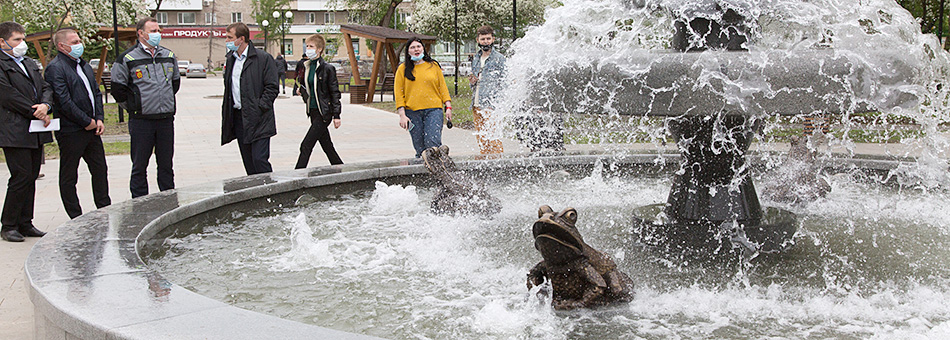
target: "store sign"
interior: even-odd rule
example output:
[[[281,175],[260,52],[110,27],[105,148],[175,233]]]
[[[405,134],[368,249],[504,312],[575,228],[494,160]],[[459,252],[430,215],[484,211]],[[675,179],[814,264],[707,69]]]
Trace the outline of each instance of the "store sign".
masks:
[[[226,38],[226,27],[217,27],[210,30],[207,28],[164,28],[161,33],[163,38],[209,38],[213,34],[215,38]],[[251,30],[250,35],[253,39],[259,35],[264,34],[259,30]]]

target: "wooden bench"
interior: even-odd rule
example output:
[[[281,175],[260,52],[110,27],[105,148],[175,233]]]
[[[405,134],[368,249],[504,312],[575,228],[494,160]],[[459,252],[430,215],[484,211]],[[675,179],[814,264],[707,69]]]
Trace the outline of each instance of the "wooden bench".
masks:
[[[339,85],[343,85],[343,92],[345,92],[349,91],[349,88],[351,80],[351,75],[346,73],[338,72],[336,74],[338,82]]]
[[[383,96],[384,92],[388,90],[390,92],[394,94],[394,85],[395,75],[390,73],[385,74],[383,82],[380,84],[378,84],[380,97],[380,102],[384,101],[383,100]]]
[[[112,83],[111,78],[111,72],[103,72],[101,80],[104,89],[103,93],[104,99],[103,97],[105,103],[108,103],[111,92]],[[124,110],[121,105],[117,105],[118,113],[118,122],[124,122]]]

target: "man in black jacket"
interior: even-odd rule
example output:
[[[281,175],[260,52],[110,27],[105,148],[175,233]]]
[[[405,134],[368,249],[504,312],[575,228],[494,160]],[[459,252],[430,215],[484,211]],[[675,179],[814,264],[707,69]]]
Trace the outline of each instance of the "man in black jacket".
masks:
[[[272,168],[269,162],[270,148],[270,137],[277,135],[274,108],[274,102],[279,92],[276,64],[269,54],[258,51],[251,45],[249,28],[244,23],[233,23],[227,27],[226,46],[228,50],[226,70],[224,76],[225,88],[222,109],[222,146],[237,138],[245,170],[248,175],[271,172]]]
[[[55,134],[60,150],[59,188],[62,201],[67,214],[71,218],[76,218],[83,213],[76,191],[80,158],[84,160],[91,174],[95,207],[101,208],[111,204],[108,186],[107,165],[101,135],[104,130],[104,114],[101,94],[91,66],[81,58],[84,49],[78,33],[71,29],[61,29],[54,34],[52,42],[59,52],[46,68],[45,79],[53,89],[54,115],[60,119],[60,129]]]
[[[286,74],[288,66],[287,62],[282,55],[278,55],[275,61],[277,66],[276,69],[277,69],[279,82],[281,88],[281,92],[286,95],[285,84]]]
[[[35,196],[35,182],[38,176],[42,159],[42,145],[53,141],[50,132],[32,133],[28,132],[32,119],[42,120],[47,127],[50,121],[48,114],[52,100],[52,91],[42,78],[35,61],[25,55],[28,48],[25,41],[25,29],[15,22],[2,22],[0,26],[0,109],[0,142],[11,177],[8,182],[6,194],[0,219],[2,226],[0,238],[12,242],[24,242],[24,236],[33,237],[40,237],[46,234],[32,225]]]

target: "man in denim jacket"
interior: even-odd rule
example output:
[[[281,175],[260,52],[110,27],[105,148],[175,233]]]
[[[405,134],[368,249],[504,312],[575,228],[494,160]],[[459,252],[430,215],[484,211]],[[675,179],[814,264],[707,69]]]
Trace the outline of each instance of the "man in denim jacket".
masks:
[[[477,31],[476,41],[481,49],[475,54],[472,64],[472,74],[469,80],[473,90],[472,108],[477,140],[481,154],[494,154],[504,152],[501,140],[487,138],[489,119],[494,108],[494,103],[503,86],[502,82],[505,74],[505,68],[506,58],[493,48],[494,37],[493,30],[490,26],[482,26]]]

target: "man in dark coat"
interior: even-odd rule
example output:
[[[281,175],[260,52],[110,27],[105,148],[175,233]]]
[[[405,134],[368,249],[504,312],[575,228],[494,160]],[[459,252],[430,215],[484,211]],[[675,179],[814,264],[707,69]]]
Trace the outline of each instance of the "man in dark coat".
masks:
[[[104,113],[101,93],[91,66],[81,58],[84,48],[77,32],[71,29],[63,29],[55,32],[52,42],[59,52],[46,68],[45,79],[54,91],[54,115],[60,119],[61,129],[55,133],[60,152],[59,188],[62,201],[67,214],[71,219],[82,215],[82,210],[76,190],[79,163],[81,159],[86,163],[91,175],[95,207],[100,208],[110,205],[106,158],[101,137],[104,130]]]
[[[249,27],[242,23],[234,23],[227,27],[226,46],[229,50],[226,70],[224,75],[225,89],[222,107],[222,146],[237,138],[237,140],[247,175],[270,172],[272,168],[269,162],[270,148],[270,137],[277,135],[274,108],[274,102],[279,92],[276,64],[269,54],[256,50],[250,43]]]
[[[279,81],[282,93],[286,95],[285,86],[285,81],[288,64],[286,60],[284,59],[283,55],[278,55],[275,61],[276,62]]]
[[[52,101],[52,90],[43,79],[34,60],[25,56],[27,49],[24,27],[14,22],[2,22],[0,26],[0,110],[0,142],[11,177],[8,182],[7,190],[0,219],[2,226],[0,238],[12,242],[23,242],[25,237],[40,237],[46,234],[32,225],[35,196],[35,182],[38,176],[42,159],[42,145],[53,141],[50,132],[29,133],[30,122],[35,119],[42,120],[47,127],[50,122],[48,115]]]

